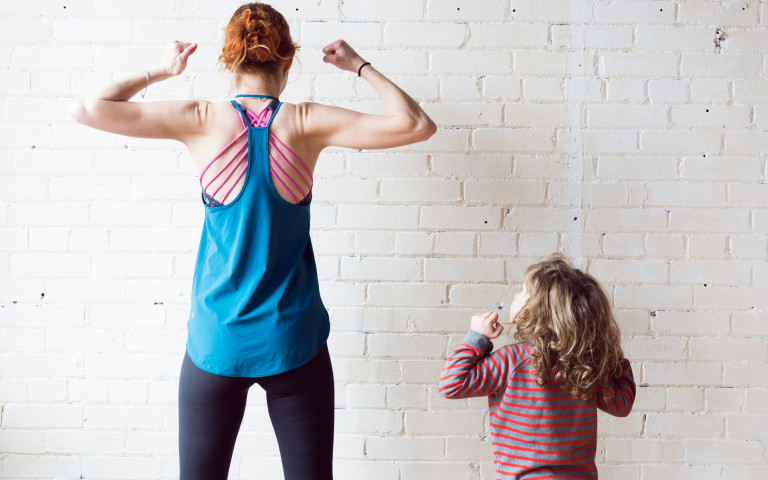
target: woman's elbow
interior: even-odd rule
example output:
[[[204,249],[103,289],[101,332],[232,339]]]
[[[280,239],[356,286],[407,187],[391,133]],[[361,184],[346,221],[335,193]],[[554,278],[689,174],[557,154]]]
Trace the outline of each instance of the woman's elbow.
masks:
[[[85,104],[85,100],[83,98],[79,98],[72,102],[69,106],[67,110],[68,116],[74,120],[79,123],[84,123],[87,116],[87,108]]]
[[[425,115],[415,121],[411,131],[412,131],[415,137],[416,142],[425,141],[432,137],[437,131],[437,127],[433,120]]]

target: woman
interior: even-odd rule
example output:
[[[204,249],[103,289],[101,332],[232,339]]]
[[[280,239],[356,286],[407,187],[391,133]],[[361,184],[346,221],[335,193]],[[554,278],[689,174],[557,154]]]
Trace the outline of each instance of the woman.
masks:
[[[381,97],[388,115],[371,115],[314,103],[284,104],[277,100],[285,87],[296,49],[283,15],[264,3],[249,3],[237,9],[226,29],[226,37],[220,61],[234,76],[238,101],[215,103],[199,100],[134,103],[129,100],[152,84],[182,73],[196,44],[175,42],[169,46],[162,66],[115,83],[72,104],[69,115],[86,126],[133,137],[176,139],[188,148],[200,174],[205,217],[194,277],[187,346],[180,376],[179,401],[181,480],[226,478],[249,387],[257,383],[266,390],[268,410],[276,432],[286,479],[332,479],[333,407],[333,377],[326,344],[329,328],[328,316],[319,294],[316,269],[309,234],[309,203],[311,199],[312,174],[320,152],[327,146],[367,149],[389,148],[422,141],[434,134],[436,127],[418,104],[340,39],[323,48],[324,61],[356,74],[368,81]]]

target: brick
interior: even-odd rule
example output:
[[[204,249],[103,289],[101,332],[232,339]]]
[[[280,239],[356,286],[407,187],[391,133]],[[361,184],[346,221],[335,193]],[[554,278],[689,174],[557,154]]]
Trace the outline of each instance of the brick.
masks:
[[[698,23],[695,27],[665,26],[639,26],[637,30],[637,47],[643,49],[647,49],[651,51],[668,50],[673,46],[675,51],[691,51],[708,52],[712,50],[714,34],[712,29],[702,27]]]
[[[690,358],[696,360],[705,360],[709,359],[717,361],[722,360],[728,360],[761,361],[768,359],[768,341],[757,338],[729,338],[707,337],[698,337],[690,339]]]
[[[46,437],[45,432],[39,431],[39,432],[19,430],[4,429],[3,437],[0,440],[0,448],[4,453],[11,454],[15,453],[26,454],[43,454],[45,451]]]
[[[756,287],[708,287],[698,286],[694,288],[695,306],[710,309],[721,309],[725,308],[732,309],[736,308],[743,309],[748,309],[753,308],[762,309],[766,301],[759,293],[763,289]]]
[[[666,405],[668,412],[683,412],[687,413],[694,412],[699,412],[703,410],[704,402],[704,390],[701,388],[679,387],[670,387],[666,389]],[[683,419],[688,422],[691,420],[686,420],[687,416]],[[659,419],[663,416],[659,413]]]
[[[29,455],[3,455],[3,472],[4,476],[20,476],[27,477],[30,475],[39,475],[44,477],[50,477],[66,475],[72,478],[77,478],[80,474],[80,459],[74,456]]]
[[[710,388],[706,389],[706,409],[709,411],[729,412],[742,411],[745,401],[745,394],[744,389],[738,388]]]
[[[473,74],[479,71],[485,72],[489,74],[505,74],[509,72],[512,66],[512,59],[511,55],[505,54],[500,55],[496,52],[478,50],[474,51],[435,51],[430,54],[430,70],[439,71],[446,73],[454,73]]]
[[[768,318],[765,314],[757,312],[733,312],[732,319],[733,333],[737,335],[749,335],[765,336],[768,331]]]
[[[328,44],[336,38],[344,38],[348,43],[356,48],[363,47],[374,47],[380,44],[382,40],[382,25],[379,23],[332,21],[320,21],[322,22],[308,21],[301,24],[301,36],[302,44],[309,45],[316,45],[322,47]]]
[[[107,0],[94,0],[93,5],[93,12],[98,16],[121,17],[142,16],[171,16],[174,12],[174,2],[171,0],[162,0],[156,1],[144,0],[140,0],[135,3],[133,8],[130,8],[126,5],[119,5]]]
[[[372,4],[352,2],[352,3],[343,4],[341,10],[343,17],[352,20],[392,21],[413,20],[420,20],[424,13],[422,3],[402,0],[398,0],[387,4]]]
[[[659,80],[649,80],[649,97],[651,102],[660,104],[669,103],[687,103],[690,99],[690,82],[686,80],[670,79],[663,79]]]
[[[416,47],[429,46],[451,47],[455,48],[460,47],[467,37],[467,26],[461,23],[435,22],[393,22],[385,24],[384,31],[384,37],[388,45],[395,45]],[[445,19],[455,21],[455,17]]]
[[[387,388],[387,406],[391,409],[397,410],[404,409],[426,409],[427,405],[427,389],[422,386],[392,385]]]
[[[52,23],[53,39],[59,42],[127,42],[138,38],[147,41],[148,39],[142,35],[136,35],[134,32],[134,22],[128,18],[122,19],[111,19],[108,21],[98,18],[79,19],[67,18],[65,19],[55,19]],[[145,31],[141,34],[149,33]]]
[[[610,44],[613,48],[631,48],[634,44],[632,28],[630,26],[610,25],[586,25],[584,31],[584,47],[589,48],[601,48]]]
[[[370,279],[381,280],[404,281],[419,281],[422,277],[421,259],[414,259],[380,258],[365,257],[361,258],[351,257],[341,259],[341,272],[342,278],[354,280]]]
[[[520,250],[525,252],[531,255],[546,256],[557,250],[560,242],[558,236],[548,233],[543,234],[531,233],[522,233],[520,236]]]
[[[393,229],[412,228],[417,226],[418,218],[418,208],[409,206],[372,206],[342,205],[338,207],[339,213],[338,226],[345,227],[383,229]]]
[[[698,25],[729,26],[757,26],[759,19],[759,11],[756,5],[751,4],[748,2],[736,2],[732,4],[724,4],[709,0],[705,1],[682,5],[680,7],[678,20],[683,23]]]
[[[753,415],[729,415],[726,417],[727,427],[727,436],[729,439],[752,440],[760,440],[760,431],[765,431],[767,419],[763,416]]]
[[[421,208],[421,227],[431,229],[474,230],[494,230],[499,228],[501,222],[500,209],[491,207],[433,207],[427,206]]]
[[[607,81],[606,92],[606,97],[609,101],[616,102],[622,102],[641,103],[646,100],[646,81],[644,80],[618,78]]]
[[[754,158],[732,157],[708,157],[691,157],[682,159],[682,166],[681,177],[685,179],[706,180],[750,180],[761,174],[761,166]],[[745,189],[748,186],[738,186]]]
[[[681,71],[682,75],[686,77],[712,77],[716,78],[729,77],[732,69],[738,69],[744,78],[756,78],[761,72],[760,56],[747,54],[731,54],[727,56],[714,54],[695,54],[687,54],[682,56]]]
[[[632,53],[607,52],[599,54],[604,66],[605,75],[612,77],[635,77],[640,76],[646,79],[648,76],[659,77],[672,77],[676,76],[678,71],[679,57],[673,54],[641,53]],[[694,63],[688,68],[696,68]],[[692,58],[689,63],[694,61]]]
[[[611,209],[605,208],[589,212],[587,219],[587,225],[591,231],[604,232],[610,231],[622,233],[657,231],[665,231],[667,222],[665,211],[657,209]]]
[[[381,197],[384,202],[390,203],[405,202],[412,205],[414,202],[443,203],[452,203],[461,199],[461,186],[459,182],[454,180],[420,179],[383,179],[380,185],[381,193]]]
[[[560,232],[569,229],[571,224],[574,220],[570,216],[570,212],[564,209],[541,208],[531,207],[513,208],[506,216],[504,220],[504,227],[507,231],[530,232]]]
[[[721,364],[712,362],[689,362],[684,363],[662,362],[646,363],[645,367],[643,380],[647,383],[657,385],[711,385],[713,386],[721,384]]]
[[[440,97],[445,99],[466,100],[472,100],[476,101],[480,99],[480,93],[481,83],[478,78],[463,76],[456,76],[454,77],[445,77],[440,79]]]
[[[489,309],[493,308],[501,301],[509,304],[511,293],[509,287],[505,285],[477,285],[461,284],[451,288],[449,294],[449,303],[454,307],[458,306],[485,309]]]
[[[395,252],[399,255],[418,255],[425,256],[433,251],[434,238],[432,234],[424,232],[401,232],[396,235]]]
[[[689,439],[698,439],[723,438],[725,433],[725,417],[714,415],[667,414],[649,414],[646,423],[646,432],[649,437],[657,437]]]
[[[722,141],[721,136],[704,133],[676,131],[650,131],[645,131],[640,134],[640,140],[641,150],[647,153],[669,153],[676,152],[690,154],[692,145],[696,151],[707,153],[715,152],[716,153],[720,151]]]
[[[675,6],[673,2],[667,1],[648,1],[639,3],[626,0],[608,4],[596,4],[595,16],[598,21],[603,23],[636,24],[672,24],[675,19]]]
[[[443,126],[449,127],[498,126],[502,125],[502,105],[495,103],[472,103],[466,102],[461,105],[457,105],[445,103],[424,104],[423,107],[427,114],[437,123]]]
[[[469,23],[469,35],[466,41],[466,46],[472,48],[509,48],[514,46],[525,47],[545,47],[548,43],[548,33],[546,24],[522,23],[488,23]]]
[[[416,480],[430,477],[432,475],[444,480],[463,480],[471,477],[474,471],[473,465],[465,463],[446,463],[442,461],[438,463],[418,462],[401,464],[401,476],[402,480]],[[450,458],[455,458],[451,455]]]
[[[687,358],[686,338],[677,337],[660,337],[647,336],[643,337],[632,337],[623,341],[623,347],[633,360],[682,360]]]
[[[481,410],[479,411],[426,412],[410,411],[405,412],[405,432],[414,435],[438,435],[443,436],[448,435],[454,432],[460,432],[465,435],[485,433],[484,417],[485,419],[485,412]]]
[[[603,236],[603,251],[606,256],[613,257],[636,257],[644,254],[644,237],[640,234],[631,233],[627,234],[607,234]]]
[[[36,18],[32,17],[13,18],[9,16],[0,20],[0,41],[11,43],[31,43],[43,41],[49,38],[49,34],[50,24],[47,18],[41,16]]]
[[[688,256],[691,258],[715,258],[727,256],[727,237],[723,235],[700,235],[691,236],[688,240]]]
[[[730,330],[729,314],[724,312],[696,312],[674,311],[660,311],[655,313],[653,323],[654,329],[660,333],[671,334],[708,335],[727,334]]]
[[[721,79],[694,78],[691,82],[691,100],[695,102],[704,103],[725,103],[731,100],[731,89],[728,81]]]
[[[480,234],[479,253],[486,256],[491,255],[509,256],[518,253],[518,235],[510,232],[488,232]]]
[[[681,208],[672,210],[670,216],[670,229],[674,231],[721,232],[747,232],[749,229],[749,216],[747,211],[736,209],[685,209]]]
[[[720,261],[709,261],[705,264],[694,261],[677,261],[673,260],[671,264],[670,276],[672,284],[696,283],[701,284],[716,285],[721,284],[730,285],[749,284],[751,265],[746,262]]]
[[[504,106],[504,124],[511,127],[538,127],[545,128],[550,127],[554,128],[566,126],[568,122],[567,117],[567,108],[563,105],[537,104],[508,104]]]
[[[475,282],[495,282],[504,281],[504,262],[500,260],[466,259],[451,259],[429,258],[425,260],[425,279],[428,281],[462,281],[460,280]]]
[[[638,439],[615,439],[606,444],[606,461],[611,463],[620,462],[634,462],[643,461],[643,459],[652,458],[662,462],[669,462],[676,461],[684,456],[684,448],[685,442],[678,440],[660,440]]]
[[[82,407],[73,405],[18,405],[13,404],[4,406],[3,421],[4,428],[24,427],[22,428],[78,428],[83,426],[83,412]]]
[[[425,175],[428,171],[427,158],[424,154],[382,153],[367,152],[364,154],[350,154],[348,158],[349,172],[355,176],[374,176],[376,177],[383,176],[392,177]]]
[[[645,465],[643,469],[649,477],[659,480],[674,480],[682,476],[691,475],[700,480],[720,480],[721,476],[721,467],[718,465],[709,466],[689,465],[680,466],[670,465]]]
[[[726,362],[724,366],[724,379],[723,384],[726,386],[738,386],[743,387],[751,384],[754,378],[759,378],[759,375],[768,375],[768,364],[751,362],[749,368],[745,368],[747,364],[743,361],[736,361],[734,362]]]
[[[727,480],[758,480],[768,475],[768,468],[761,466],[725,466],[723,478]]]
[[[605,282],[620,282],[624,284],[633,283],[653,284],[656,283],[666,283],[668,278],[668,264],[664,261],[653,260],[635,261],[624,259],[619,260],[607,259],[595,259],[590,262],[588,270],[589,273]]]
[[[131,471],[133,475],[145,477],[154,477],[159,476],[161,470],[162,458],[157,458],[137,457],[85,457],[82,461],[82,471],[84,475],[92,477],[122,479],[125,471]]]
[[[417,460],[434,460],[444,458],[444,442],[442,438],[436,438],[424,437],[420,438],[396,437],[392,438],[386,437],[373,437],[368,440],[367,445],[367,454],[372,458],[392,458]]]
[[[703,440],[692,440],[688,442],[685,455],[685,459],[690,462],[741,463],[758,463],[762,462],[763,454],[761,442],[756,441],[716,440],[711,441]]]
[[[586,107],[588,125],[592,127],[599,128],[665,128],[668,124],[667,116],[667,111],[666,107],[656,106],[638,106],[629,110],[625,106],[615,105],[595,105]]]
[[[632,131],[606,130],[594,130],[596,131],[587,132],[582,135],[582,144],[584,153],[591,154],[628,154],[639,152],[638,134]]]
[[[752,113],[750,107],[728,107],[713,105],[704,106],[694,105],[671,106],[671,120],[673,125],[684,127],[697,127],[703,129],[736,129],[748,127],[752,122]]]

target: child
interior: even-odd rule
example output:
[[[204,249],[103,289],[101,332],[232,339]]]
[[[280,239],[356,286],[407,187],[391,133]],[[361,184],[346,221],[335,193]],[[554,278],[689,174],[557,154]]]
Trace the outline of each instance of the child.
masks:
[[[629,361],[624,358],[620,345],[620,333],[607,298],[596,279],[572,266],[564,256],[556,254],[547,260],[529,267],[521,291],[516,294],[510,308],[510,321],[518,327],[515,337],[520,343],[506,345],[490,355],[493,346],[490,339],[499,337],[503,331],[495,311],[474,315],[471,320],[471,330],[443,368],[439,390],[446,398],[463,398],[475,396],[488,396],[493,453],[497,479],[592,479],[598,477],[595,462],[597,419],[596,408],[619,417],[629,415],[635,396],[635,385]]]

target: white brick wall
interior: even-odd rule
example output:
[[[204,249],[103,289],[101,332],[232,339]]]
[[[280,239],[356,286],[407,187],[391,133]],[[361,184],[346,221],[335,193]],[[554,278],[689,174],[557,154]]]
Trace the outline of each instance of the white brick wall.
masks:
[[[381,112],[374,92],[365,82],[322,63],[319,46],[342,36],[417,98],[442,128],[426,143],[383,152],[327,151],[319,163],[313,210],[313,236],[324,296],[332,317],[331,349],[337,385],[336,477],[340,479],[492,479],[485,401],[446,401],[435,386],[444,358],[465,333],[471,313],[509,300],[527,265],[555,250],[564,251],[603,281],[614,302],[639,387],[635,411],[626,419],[600,418],[599,469],[604,478],[735,480],[768,478],[768,199],[766,158],[768,115],[768,2],[692,0],[396,0],[300,0],[281,6],[303,48],[285,100],[308,99]],[[69,0],[60,2],[4,0],[0,28],[0,475],[3,479],[169,479],[177,477],[176,388],[184,341],[192,265],[202,216],[192,164],[174,142],[135,140],[88,130],[65,117],[70,99],[121,75],[154,65],[165,42],[179,38],[201,44],[184,77],[149,88],[148,99],[191,95],[217,100],[231,96],[231,80],[215,69],[222,27],[239,2]],[[230,478],[274,480],[282,475],[261,392],[252,391]]]

